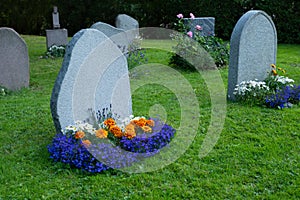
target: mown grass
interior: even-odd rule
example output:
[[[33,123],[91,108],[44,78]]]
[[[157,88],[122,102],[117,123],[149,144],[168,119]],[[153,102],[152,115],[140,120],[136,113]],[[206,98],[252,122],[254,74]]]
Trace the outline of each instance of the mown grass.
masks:
[[[199,150],[204,139],[210,119],[210,98],[205,84],[200,74],[196,72],[180,72],[191,84],[199,102],[200,117],[199,128],[193,142],[186,152],[176,161],[160,170],[146,173],[132,174],[116,171],[109,171],[103,174],[91,175],[58,163],[53,163],[50,159],[46,148],[55,134],[49,104],[52,89],[63,59],[42,59],[38,58],[46,51],[44,37],[30,36],[23,36],[27,43],[30,57],[30,87],[0,98],[1,103],[0,128],[0,199],[148,199],[300,199],[300,140],[299,121],[300,107],[295,107],[291,109],[277,110],[254,106],[254,107],[228,102],[227,107],[227,114],[224,127],[216,145],[210,153],[204,158],[199,159]],[[180,111],[176,96],[167,88],[152,84],[139,88],[133,95],[133,107],[135,115],[147,115],[152,105],[157,104],[162,105],[168,114],[168,122],[176,127],[180,118]],[[277,65],[286,69],[289,77],[295,80],[300,85],[300,45],[278,45],[278,54]],[[170,56],[168,52],[163,51],[157,50],[147,50],[146,55],[149,59],[148,63],[161,63],[167,65]],[[228,69],[224,68],[219,71],[226,88]],[[163,46],[164,42],[157,42]]]

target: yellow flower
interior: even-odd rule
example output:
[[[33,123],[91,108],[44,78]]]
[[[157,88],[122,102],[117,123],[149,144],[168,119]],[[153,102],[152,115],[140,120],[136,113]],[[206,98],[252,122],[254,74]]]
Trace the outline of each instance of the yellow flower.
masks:
[[[130,139],[134,138],[136,136],[135,127],[133,124],[128,124],[125,128],[125,135],[124,133],[125,137],[126,137]]]
[[[92,143],[88,140],[83,140],[82,143],[85,147],[89,147],[91,144]]]
[[[151,132],[153,130],[148,126],[145,126],[141,127],[144,132]]]
[[[78,131],[75,133],[75,137],[76,139],[80,139],[84,137],[85,135],[86,134],[82,131]]]
[[[106,130],[102,129],[99,129],[95,131],[96,133],[95,132],[96,137],[101,138],[107,138],[108,132]]]
[[[274,69],[273,68],[272,73],[274,76],[278,75],[277,71]]]
[[[276,69],[276,65],[275,64],[271,64],[271,66],[272,68]]]

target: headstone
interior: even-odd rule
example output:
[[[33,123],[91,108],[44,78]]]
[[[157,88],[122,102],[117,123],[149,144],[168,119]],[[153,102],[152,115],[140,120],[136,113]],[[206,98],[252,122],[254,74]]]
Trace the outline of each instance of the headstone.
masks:
[[[55,5],[53,8],[52,18],[53,20],[53,29],[50,29],[46,30],[46,41],[47,49],[48,49],[53,45],[59,46],[63,45],[67,45],[68,41],[68,33],[67,29],[60,29],[59,16],[58,9]]]
[[[53,21],[53,27],[54,29],[58,28],[59,30],[60,26],[59,19],[59,15],[57,6],[54,6],[53,9],[52,17]]]
[[[95,29],[84,29],[75,34],[67,46],[66,52],[62,66],[54,86],[51,98],[51,111],[55,126],[58,133],[63,128],[74,123],[77,119],[83,121],[92,116],[88,109],[95,111],[105,108],[109,108],[111,104],[113,111],[122,117],[128,116],[132,113],[132,109],[130,88],[127,61],[125,57],[116,45],[103,33]]]
[[[17,32],[10,28],[2,27],[0,30],[0,72],[1,70],[0,77],[0,85],[5,87],[11,90],[17,90],[24,87],[28,87],[29,85],[30,74],[29,69],[29,63],[28,50],[25,41],[21,38]]]
[[[213,17],[198,17],[193,19],[189,18],[184,18],[184,23],[190,26],[190,31],[192,31],[194,35],[198,30],[196,29],[196,25],[200,25],[202,29],[200,32],[200,35],[205,36],[214,36],[215,34],[215,18]]]
[[[137,20],[125,14],[119,14],[116,19],[116,21],[115,23],[117,28],[124,29],[122,30],[126,31],[129,41],[133,41],[135,38],[139,36],[139,24]]]
[[[268,16],[265,12],[258,10],[252,10],[244,14],[239,20],[234,28],[230,41],[230,58],[229,63],[228,86],[228,99],[234,100],[235,98],[233,94],[235,86],[243,81],[245,81],[257,79],[261,81],[265,79],[270,71],[270,65],[276,63],[277,43],[277,35],[275,26],[270,16]]]
[[[126,54],[129,43],[129,39],[128,41],[127,35],[123,29],[120,29],[112,26],[106,23],[101,22],[97,22],[91,26],[91,28],[99,30],[112,40],[119,48],[124,54],[125,52]]]

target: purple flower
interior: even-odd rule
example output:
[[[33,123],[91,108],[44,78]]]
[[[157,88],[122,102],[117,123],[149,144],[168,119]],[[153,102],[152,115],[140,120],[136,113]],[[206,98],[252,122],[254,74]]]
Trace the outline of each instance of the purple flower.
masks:
[[[177,18],[182,19],[183,17],[183,13],[182,15],[181,13],[177,15]]]
[[[187,35],[192,38],[193,37],[193,33],[194,32],[190,31],[186,33],[188,34]]]
[[[190,17],[191,19],[195,19],[195,17],[193,13],[190,13]]]
[[[196,25],[195,27],[198,31],[202,30],[202,27],[200,25]]]

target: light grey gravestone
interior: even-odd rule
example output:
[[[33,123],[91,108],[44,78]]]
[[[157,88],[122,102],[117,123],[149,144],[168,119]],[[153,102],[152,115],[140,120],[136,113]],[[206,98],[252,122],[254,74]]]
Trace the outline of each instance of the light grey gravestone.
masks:
[[[115,23],[117,28],[124,29],[122,30],[126,31],[129,41],[132,41],[139,36],[139,24],[137,20],[125,14],[119,14],[116,18],[116,19]]]
[[[243,81],[254,80],[256,79],[260,81],[264,80],[267,76],[271,69],[270,65],[276,63],[277,43],[277,35],[275,26],[270,16],[268,16],[265,12],[258,10],[252,10],[244,14],[238,21],[233,30],[230,41],[230,58],[229,63],[228,86],[228,99],[234,100],[235,98],[233,94],[235,86]]]
[[[113,41],[119,48],[123,53],[126,53],[129,45],[129,40],[128,40],[126,32],[122,29],[117,28],[110,25],[106,23],[100,22],[98,22],[94,24],[89,28],[97,29],[103,33]]]
[[[29,62],[28,51],[27,46],[25,42],[19,35],[16,31],[10,28],[2,27],[0,30],[0,85],[10,90],[17,90],[29,86],[30,73],[29,68]]]
[[[192,31],[194,35],[197,31],[198,32],[203,36],[214,36],[215,34],[215,18],[213,17],[198,17],[193,19],[189,18],[184,18],[185,25],[186,24],[190,26],[190,31]],[[202,29],[200,32],[196,29],[196,25],[200,25]]]
[[[105,108],[110,108],[111,104],[113,113],[116,113],[122,117],[128,117],[132,112],[131,94],[129,81],[127,61],[125,57],[116,45],[106,36],[101,32],[95,29],[83,29],[74,35],[72,39],[67,46],[66,52],[62,66],[57,78],[53,89],[50,103],[52,115],[57,132],[78,120],[83,121],[91,117],[90,109],[96,112]]]
[[[46,30],[46,39],[47,49],[54,45],[59,46],[63,45],[67,45],[68,41],[68,33],[67,29],[62,29],[60,28],[59,17],[58,9],[55,5],[53,8],[52,18],[53,20],[53,29],[50,29]]]

